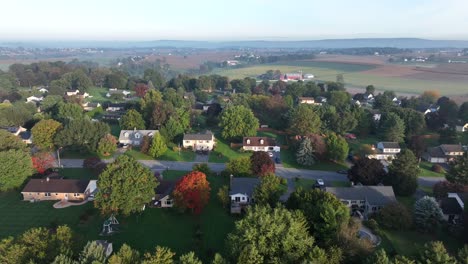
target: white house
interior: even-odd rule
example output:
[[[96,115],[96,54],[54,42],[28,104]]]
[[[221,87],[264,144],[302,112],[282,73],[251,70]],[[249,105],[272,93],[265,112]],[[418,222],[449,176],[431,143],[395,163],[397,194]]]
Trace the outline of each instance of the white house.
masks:
[[[244,137],[243,140],[243,146],[242,148],[247,151],[264,151],[266,152],[271,151],[278,152],[280,151],[280,147],[276,145],[276,140],[272,138],[266,137]]]
[[[256,178],[235,178],[231,175],[230,185],[230,189],[229,194],[231,202],[231,213],[241,213],[242,209],[250,205],[253,201],[252,196],[255,189],[260,183],[260,179]]]
[[[85,102],[81,105],[85,111],[91,111],[95,109],[96,108],[102,106],[100,105],[102,104],[98,103]]]
[[[214,134],[210,131],[208,131],[208,130],[204,132],[199,134],[184,134],[183,141],[183,147],[186,148],[192,148],[192,150],[197,151],[212,151],[215,145],[215,139]]]
[[[106,109],[107,112],[115,112],[124,111],[126,106],[126,104],[124,103],[111,103],[110,105],[109,103]]]
[[[344,204],[349,208],[352,215],[358,211],[366,217],[373,213],[377,212],[385,206],[389,204],[397,201],[392,186],[354,186],[352,187],[327,187],[326,191],[331,193],[335,195]]]
[[[304,74],[303,77],[305,79],[309,79],[307,80],[313,79],[316,77],[312,74]]]
[[[139,130],[133,129],[135,130],[121,130],[119,137],[119,143],[121,144],[125,144],[137,146],[141,145],[144,136],[153,137],[155,133],[159,132],[156,130]]]
[[[460,126],[456,126],[457,133],[458,132],[467,132],[468,130],[468,123],[464,124],[466,125]]]
[[[31,96],[27,98],[26,97],[26,102],[29,102],[27,103],[31,102],[36,103],[40,102],[44,99],[41,95],[41,97]]]
[[[401,148],[398,142],[378,142],[377,145],[377,149],[374,148],[375,153],[367,155],[368,158],[371,158],[381,160],[388,160],[393,159],[397,156],[395,155],[401,152]]]
[[[437,147],[428,148],[426,153],[423,154],[422,158],[431,163],[446,163],[452,160],[456,157],[458,156],[462,156],[464,152],[462,146],[459,144],[444,144]]]
[[[131,95],[131,92],[126,90],[120,90],[116,88],[110,88],[107,94],[106,93],[106,97],[110,97],[115,94],[121,94],[125,97],[129,95],[130,93]]]
[[[49,90],[43,87],[39,89],[39,92],[43,93],[47,93],[48,91]]]
[[[78,89],[74,91],[67,91],[66,94],[68,96],[73,96],[79,94],[80,91]]]

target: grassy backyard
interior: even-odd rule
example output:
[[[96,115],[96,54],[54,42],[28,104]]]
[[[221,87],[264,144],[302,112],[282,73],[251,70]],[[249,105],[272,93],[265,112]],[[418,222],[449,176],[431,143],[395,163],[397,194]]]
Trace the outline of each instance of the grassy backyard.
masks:
[[[345,170],[350,169],[344,164],[336,163],[324,161],[320,161],[315,164],[311,166],[304,166],[297,163],[295,158],[295,154],[290,149],[286,150],[284,149],[282,150],[281,151],[281,159],[282,163],[285,168],[293,168],[308,169],[313,170],[330,171]]]
[[[443,179],[441,178],[445,177],[445,172],[440,173],[432,171],[431,168],[434,165],[428,162],[421,162],[419,166],[420,167],[420,171],[419,176],[430,177],[440,177],[442,181]]]
[[[209,157],[209,162],[220,163],[225,163],[232,159],[234,159],[243,156],[249,156],[252,154],[250,153],[245,153],[238,151],[240,150],[235,150],[230,147],[230,144],[219,136],[216,139],[216,146],[214,150],[210,152]]]

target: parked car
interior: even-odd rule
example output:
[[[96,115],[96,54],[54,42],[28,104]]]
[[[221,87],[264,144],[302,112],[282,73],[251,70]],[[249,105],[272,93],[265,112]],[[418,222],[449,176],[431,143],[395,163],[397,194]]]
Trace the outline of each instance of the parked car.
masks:
[[[278,157],[275,158],[275,163],[278,164],[282,163],[281,162],[281,159]]]
[[[317,179],[314,185],[314,187],[322,190],[326,188],[324,181],[321,179]]]
[[[272,158],[274,155],[272,152],[268,152],[269,157]]]

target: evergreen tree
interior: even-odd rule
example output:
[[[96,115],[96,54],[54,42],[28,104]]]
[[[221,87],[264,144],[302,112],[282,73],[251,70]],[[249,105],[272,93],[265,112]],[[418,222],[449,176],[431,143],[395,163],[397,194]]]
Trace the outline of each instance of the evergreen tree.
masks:
[[[131,130],[136,129],[138,130],[145,129],[145,123],[141,114],[137,111],[133,109],[131,109],[125,113],[120,119],[119,122],[121,129],[126,130]]]
[[[310,139],[306,137],[307,138],[303,139],[299,146],[298,150],[296,154],[296,160],[298,164],[306,166],[310,166],[314,164],[315,164],[315,152],[314,148]]]
[[[91,242],[88,242],[80,254],[79,259],[80,264],[104,264],[106,259],[105,250],[102,245],[99,244],[95,241]]]
[[[179,261],[180,264],[202,264],[202,261],[197,258],[194,252],[190,252],[180,256]]]
[[[163,138],[158,131],[153,136],[151,145],[148,151],[148,154],[153,157],[155,158],[159,157],[164,154],[167,150],[167,146]]]
[[[384,179],[384,183],[387,185],[391,185],[397,195],[408,196],[413,194],[416,190],[418,186],[418,182],[417,182],[419,171],[420,171],[417,159],[410,149],[404,149],[398,154],[397,154],[396,158],[389,167],[389,171],[388,175]]]
[[[381,128],[381,136],[384,140],[388,141],[397,142],[403,142],[405,137],[405,124],[403,120],[397,115],[394,113],[387,113],[384,118],[382,122]]]
[[[434,231],[439,225],[443,218],[443,213],[436,200],[432,197],[425,196],[414,203],[414,208],[413,212],[414,216],[414,220],[416,227],[422,231],[429,232]]]
[[[419,255],[419,263],[424,264],[457,264],[457,262],[447,251],[442,242],[438,241],[434,241],[425,244]]]
[[[143,261],[140,263],[145,264],[173,264],[174,262],[173,257],[174,259],[175,253],[171,251],[171,249],[164,247],[157,246],[154,253],[145,253]]]

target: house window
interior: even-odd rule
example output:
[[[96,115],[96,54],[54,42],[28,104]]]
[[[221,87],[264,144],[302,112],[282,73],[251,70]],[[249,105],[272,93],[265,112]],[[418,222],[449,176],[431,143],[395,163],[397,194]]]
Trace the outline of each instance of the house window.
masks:
[[[56,197],[58,194],[59,193],[55,193]]]
[[[240,197],[235,197],[235,201],[237,202],[240,202]]]
[[[129,136],[128,132],[125,132],[124,135],[125,138],[128,138]]]
[[[198,143],[203,143],[203,141],[201,140],[199,140]]]
[[[372,211],[376,211],[377,209],[374,205],[372,208]]]
[[[191,142],[187,140],[187,141],[184,142],[189,143]]]
[[[243,198],[240,200],[245,201],[245,197],[241,197]]]
[[[76,197],[80,195],[78,193],[74,193],[75,198]]]
[[[206,143],[209,143],[211,141],[207,140],[206,139]]]
[[[46,197],[50,197],[51,195],[51,193],[46,193],[44,194]]]
[[[351,204],[357,204],[357,201],[353,200],[352,202],[351,200]]]
[[[166,205],[171,205],[172,204],[172,200],[167,200],[166,203]]]
[[[248,144],[250,144],[250,139],[247,139],[246,142]]]
[[[136,139],[140,138],[140,134],[139,133],[135,133],[135,138],[138,138]]]

